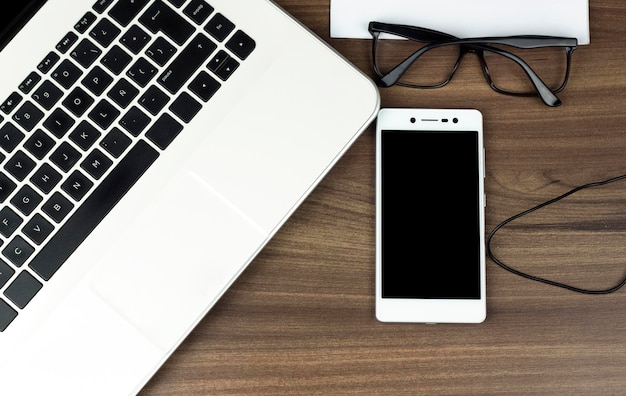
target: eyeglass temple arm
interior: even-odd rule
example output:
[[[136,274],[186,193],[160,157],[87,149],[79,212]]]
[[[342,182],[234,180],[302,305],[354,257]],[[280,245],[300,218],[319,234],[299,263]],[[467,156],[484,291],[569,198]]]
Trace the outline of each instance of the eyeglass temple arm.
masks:
[[[475,42],[480,42],[488,44],[502,44],[525,49],[556,46],[563,46],[576,47],[578,43],[576,38],[538,35],[519,35],[503,37],[477,37],[461,39],[449,34],[430,29],[405,25],[388,24],[379,22],[369,22],[369,30],[371,34],[378,33],[387,33],[421,42],[431,42],[449,40],[458,40],[457,44],[462,44],[467,41],[468,43]]]
[[[526,62],[514,55],[508,52],[486,45],[481,45],[486,43],[482,40],[462,39],[433,43],[422,47],[407,58],[388,73],[380,78],[381,85],[388,87],[394,85],[419,57],[429,50],[443,46],[448,45],[462,44],[484,49],[506,57],[520,65],[527,75],[545,104],[552,107],[560,105],[561,101],[545,84]]]
[[[456,37],[445,33],[430,29],[412,26],[404,25],[388,24],[374,21],[369,23],[368,29],[371,34],[378,33],[387,33],[422,42],[431,42],[444,40],[459,39]]]

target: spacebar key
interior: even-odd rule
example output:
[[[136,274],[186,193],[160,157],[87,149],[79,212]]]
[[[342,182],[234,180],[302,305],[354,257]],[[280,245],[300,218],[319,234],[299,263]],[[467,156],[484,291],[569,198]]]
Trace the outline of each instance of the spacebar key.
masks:
[[[143,140],[139,140],[136,144],[92,193],[77,209],[60,229],[34,258],[29,265],[35,272],[45,280],[49,280],[52,276],[62,265],[144,173],[156,159],[160,153]]]

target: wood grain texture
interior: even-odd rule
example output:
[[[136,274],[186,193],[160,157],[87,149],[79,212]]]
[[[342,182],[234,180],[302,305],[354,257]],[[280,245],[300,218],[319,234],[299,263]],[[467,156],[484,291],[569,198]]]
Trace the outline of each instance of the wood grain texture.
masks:
[[[605,296],[582,295],[521,279],[488,262],[488,319],[481,325],[381,324],[374,318],[374,129],[370,126],[260,255],[143,390],[142,395],[406,395],[469,394],[554,395],[625,394],[626,385],[626,290]],[[591,44],[575,51],[570,85],[559,95],[564,104],[557,109],[546,108],[538,98],[514,98],[496,94],[485,83],[476,58],[468,55],[452,83],[439,90],[418,90],[396,87],[381,90],[383,107],[472,107],[484,112],[487,165],[487,231],[506,218],[582,184],[626,173],[626,1],[590,0]],[[494,239],[494,250],[502,260],[525,271],[586,287],[609,287],[626,274],[626,181],[610,186],[584,191],[511,225]],[[370,41],[329,39],[329,0],[280,0],[276,1],[370,76]],[[423,252],[434,260],[443,252]]]

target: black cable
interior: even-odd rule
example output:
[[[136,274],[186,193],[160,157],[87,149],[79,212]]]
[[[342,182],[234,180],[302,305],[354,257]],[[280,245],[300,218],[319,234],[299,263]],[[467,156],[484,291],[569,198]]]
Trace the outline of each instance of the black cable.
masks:
[[[610,288],[597,290],[580,288],[528,274],[513,268],[505,264],[496,257],[492,251],[491,246],[491,240],[499,230],[511,222],[524,216],[563,199],[583,189],[602,186],[621,180],[626,179],[626,174],[602,181],[589,183],[575,188],[561,195],[515,215],[505,220],[496,226],[488,235],[486,245],[487,251],[489,258],[502,268],[512,273],[527,279],[566,289],[576,292],[586,294],[608,294],[616,291],[623,287],[626,283],[626,277],[618,284]]]

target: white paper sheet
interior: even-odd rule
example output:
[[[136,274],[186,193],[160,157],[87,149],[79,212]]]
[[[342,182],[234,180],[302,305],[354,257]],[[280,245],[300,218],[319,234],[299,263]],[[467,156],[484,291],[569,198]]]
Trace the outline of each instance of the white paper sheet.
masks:
[[[590,43],[588,0],[331,0],[330,17],[330,35],[334,38],[372,38],[367,29],[369,21],[413,25],[437,30],[463,38],[468,37],[523,35],[547,35],[569,37],[576,37],[580,45]]]

